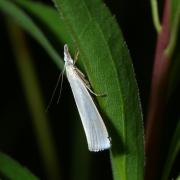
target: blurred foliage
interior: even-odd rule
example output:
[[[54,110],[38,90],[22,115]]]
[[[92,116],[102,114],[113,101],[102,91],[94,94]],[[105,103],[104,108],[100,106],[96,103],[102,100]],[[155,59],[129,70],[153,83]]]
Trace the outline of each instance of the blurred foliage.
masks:
[[[12,32],[6,25],[8,19],[14,22],[27,33],[25,39],[32,57],[30,61],[36,65],[32,69],[35,74],[35,81],[39,79],[41,89],[40,94],[47,104],[55,83],[57,75],[63,67],[63,44],[68,44],[72,53],[78,48],[80,53],[77,65],[87,77],[94,91],[105,93],[108,96],[94,98],[103,118],[112,139],[112,146],[109,157],[109,152],[93,153],[88,152],[82,127],[69,86],[65,80],[59,105],[53,102],[47,115],[44,108],[45,119],[50,115],[47,135],[49,139],[49,131],[53,132],[52,137],[55,142],[55,147],[58,154],[55,159],[61,163],[60,170],[62,179],[108,179],[139,180],[144,179],[144,144],[142,115],[139,95],[136,78],[139,86],[143,113],[146,115],[148,98],[155,44],[155,34],[151,20],[150,3],[125,0],[106,2],[106,6],[102,0],[55,0],[51,2],[26,0],[0,0],[1,21],[1,35],[0,39],[2,43],[1,62],[3,67],[1,72],[2,84],[2,103],[0,133],[0,149],[24,164],[42,179],[47,179],[47,171],[44,167],[43,153],[40,149],[40,144],[32,118],[36,121],[39,117],[33,115],[32,108],[37,109],[33,104],[37,101],[38,92],[32,90],[30,80],[20,73],[13,59],[17,57],[14,52],[17,40],[5,32]],[[168,103],[174,106],[179,102],[179,83],[180,55],[179,48],[180,0],[171,0],[171,30],[170,43],[166,50],[167,54],[172,57],[172,64],[170,74],[170,81],[168,93]],[[170,129],[167,133],[167,139],[165,160],[161,166],[164,167],[162,180],[177,177],[177,159],[179,151],[179,125],[178,119],[180,111],[170,107],[166,113],[168,118],[172,118]],[[0,178],[16,179],[12,174],[17,174],[17,179],[36,179],[31,173],[6,155],[0,153]],[[27,93],[26,89],[33,94],[26,103]],[[25,83],[23,91],[20,80],[24,78]],[[47,144],[46,150],[51,154],[48,150],[52,146]],[[111,13],[108,6],[114,14],[117,14],[116,19]],[[45,107],[44,101],[41,106]],[[173,96],[178,98],[172,100]],[[42,123],[39,128],[44,127]],[[117,22],[121,25],[121,30]],[[132,60],[129,51],[131,52]],[[136,74],[135,78],[134,67]]]

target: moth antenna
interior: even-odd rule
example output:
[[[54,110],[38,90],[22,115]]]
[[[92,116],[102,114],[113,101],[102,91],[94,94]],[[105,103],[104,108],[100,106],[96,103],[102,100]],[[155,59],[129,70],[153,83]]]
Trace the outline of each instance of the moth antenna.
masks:
[[[60,81],[61,79],[61,75],[63,78],[64,70],[65,72],[65,67],[64,67],[62,72],[59,74],[58,79],[54,88],[52,95],[48,104],[46,108],[46,112],[47,112],[51,105],[54,97]],[[61,84],[62,84],[62,83],[61,82]],[[58,97],[58,99],[59,99],[59,98]]]
[[[59,95],[57,101],[57,105],[59,103],[62,91],[63,80],[63,76],[65,69],[65,67],[62,72],[62,78],[60,84],[61,82],[60,86]]]

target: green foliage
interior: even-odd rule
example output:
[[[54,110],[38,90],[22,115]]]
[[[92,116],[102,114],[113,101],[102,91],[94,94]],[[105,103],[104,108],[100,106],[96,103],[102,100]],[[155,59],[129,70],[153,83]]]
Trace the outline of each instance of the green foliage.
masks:
[[[174,53],[172,57],[172,62],[170,74],[169,79],[170,79],[169,81],[168,94],[168,98],[170,101],[170,99],[177,88],[180,81],[179,77],[180,61],[180,55],[179,51],[180,45],[180,35],[177,41],[178,41],[178,42],[174,51]]]
[[[108,95],[105,97],[99,97],[98,101],[102,110],[105,123],[109,125],[110,136],[112,137],[112,144],[111,157],[114,179],[143,179],[144,154],[143,147],[143,135],[142,120],[137,87],[131,62],[128,50],[125,44],[118,26],[114,18],[110,14],[106,6],[100,1],[86,1],[80,0],[76,1],[58,0],[55,3],[57,7],[72,38],[80,52],[80,59],[78,62],[86,73],[95,92],[102,92]]]
[[[171,22],[172,28],[171,28],[172,30],[177,22],[176,19],[177,21],[176,17],[177,18],[179,19],[180,11],[179,7],[180,9],[180,1],[176,0],[171,0]]]
[[[136,179],[142,179],[143,175],[143,164],[144,166],[143,157],[144,156],[143,149],[143,134],[141,114],[138,97],[138,93],[131,62],[126,45],[125,44],[118,26],[115,20],[111,15],[108,9],[103,5],[101,1],[96,1],[92,2],[86,1],[79,2],[79,10],[72,8],[77,7],[70,2],[65,3],[65,5],[59,4],[61,9],[62,14],[59,16],[64,17],[58,22],[59,17],[53,9],[38,3],[34,3],[22,1],[17,1],[17,2],[39,18],[57,37],[62,42],[68,42],[71,47],[75,44],[78,48],[80,52],[80,59],[78,62],[81,67],[84,68],[93,87],[96,92],[105,92],[109,95],[105,98],[98,98],[100,104],[105,115],[110,122],[109,125],[111,130],[113,147],[111,155],[113,170],[115,178],[122,177],[126,179],[130,179],[129,175]],[[129,108],[132,108],[133,113],[129,113]],[[70,35],[74,41],[69,40]],[[68,30],[69,35],[68,37],[66,29]],[[64,27],[59,31],[59,27]],[[107,83],[111,82],[107,88]],[[131,176],[128,172],[132,171]],[[108,103],[110,106],[106,107]],[[134,165],[132,162],[133,158]]]
[[[17,162],[5,154],[1,152],[0,153],[0,179],[17,180],[24,180],[22,179],[31,180],[38,180],[38,178],[33,175],[28,169],[22,166]]]
[[[23,8],[40,20],[41,22],[45,24],[48,29],[52,32],[59,41],[60,43],[65,42],[70,42],[71,40],[63,21],[59,16],[58,12],[53,7],[46,5],[42,3],[29,1],[20,0],[16,0],[17,4],[20,5],[21,8]]]
[[[176,179],[176,180],[180,180],[180,174]]]
[[[171,143],[171,145],[170,145],[168,154],[164,168],[162,178],[162,180],[167,180],[169,179],[169,175],[173,166],[173,164],[177,156],[180,151],[180,119],[174,132],[174,133]]]
[[[158,34],[161,30],[161,26],[159,16],[158,8],[158,4],[157,0],[152,0],[150,1],[151,3],[151,7],[152,15],[154,26]]]
[[[170,26],[171,24],[170,33],[170,38],[169,43],[166,49],[166,54],[170,57],[172,57],[177,44],[178,36],[180,29],[180,1],[176,0],[172,0],[171,3],[171,8],[170,15],[171,13],[170,20]]]
[[[42,32],[38,27],[27,14],[23,12],[20,8],[10,1],[8,0],[1,0],[0,3],[0,9],[3,11],[12,18],[14,19],[17,24],[25,30],[33,37],[38,41],[51,57],[58,66],[58,67],[62,68],[63,66],[62,60],[58,54],[49,42],[48,40]]]
[[[102,1],[96,1],[80,0],[76,1],[62,0],[64,1],[58,0],[55,3],[61,15],[60,15],[62,19],[58,21],[59,18],[54,10],[44,5],[29,2],[17,1],[16,2],[38,17],[57,37],[61,43],[68,42],[71,48],[75,45],[80,50],[80,58],[78,62],[79,65],[87,75],[90,82],[95,92],[107,93],[107,97],[101,97],[97,98],[102,112],[103,118],[108,126],[108,130],[112,139],[111,159],[114,179],[135,180],[139,180],[143,179],[144,165],[144,151],[142,119],[138,91],[131,60],[128,50],[116,21]],[[58,66],[62,68],[62,62],[60,58],[41,31],[33,22],[31,18],[21,10],[14,4],[9,1],[2,0],[0,4],[1,9],[13,18],[17,23],[34,37],[47,51]]]
[[[77,47],[80,53],[77,65],[87,77],[95,92],[106,94],[104,97],[97,97],[97,103],[110,135],[112,139],[112,146],[110,153],[112,169],[114,180],[140,180],[144,179],[144,137],[141,109],[138,90],[130,55],[119,26],[107,7],[102,0],[53,0],[55,7],[34,1],[26,0],[0,0],[0,9],[12,19],[23,29],[31,35],[47,52],[59,69],[63,69],[63,52],[59,53],[55,49],[50,42],[49,38],[45,36],[42,29],[36,21],[42,23],[54,36],[58,43],[57,48],[62,47],[66,42],[73,52]],[[180,45],[180,0],[171,0],[170,33],[169,43],[165,50],[166,54],[171,61],[168,95],[169,101],[172,96],[179,83],[180,55],[179,51]],[[22,167],[17,162],[0,152],[0,174],[4,177],[10,179],[37,179],[27,169]],[[180,148],[180,120],[173,136],[164,168],[163,173],[162,180],[168,179],[176,157]],[[75,134],[74,139],[78,139],[74,146],[74,151],[72,152],[73,160],[76,163],[81,156],[89,162],[89,157],[87,152],[79,153],[79,148],[81,144],[80,138],[82,132],[75,128]],[[153,18],[155,27],[158,33],[161,33],[161,25],[159,19],[158,9],[156,0],[151,0]],[[77,173],[77,167],[73,163],[71,172],[74,177],[85,179],[88,175],[89,163],[87,167],[83,161],[79,165],[83,171],[82,176]],[[33,98],[37,91],[33,93],[27,78],[24,76],[24,82],[28,83],[24,86],[33,94],[28,101],[33,103]],[[75,111],[72,118],[76,119]],[[35,108],[39,113],[38,108]]]
[[[170,38],[169,44],[166,50],[167,55],[168,54],[172,61],[171,66],[168,91],[168,100],[170,100],[170,99],[177,88],[178,85],[180,81],[179,77],[180,61],[180,54],[179,50],[180,46],[180,35],[179,37],[180,31],[180,1],[176,0],[172,0],[171,3],[171,22],[170,20],[171,25]],[[173,164],[178,155],[180,151],[180,120],[179,120],[176,127],[174,131],[174,134],[171,141],[167,157],[166,162],[164,166],[162,177],[162,180],[167,180],[171,177],[169,177],[171,171],[173,167]],[[179,179],[179,177],[176,178]]]
[[[171,58],[172,64],[170,74],[170,83],[168,93],[168,97],[170,98],[175,90],[177,86],[180,81],[179,77],[180,61],[180,55],[179,51],[180,45],[180,35],[179,37],[180,31],[180,1],[176,0],[172,0],[171,3],[171,26],[170,41],[168,46],[166,50],[166,52],[167,54],[168,52],[172,59]]]

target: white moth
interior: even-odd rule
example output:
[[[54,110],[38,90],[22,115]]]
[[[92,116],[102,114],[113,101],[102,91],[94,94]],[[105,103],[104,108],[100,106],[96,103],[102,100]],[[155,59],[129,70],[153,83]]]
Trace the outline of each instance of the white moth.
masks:
[[[76,60],[75,58],[74,62],[69,53],[67,44],[64,47],[64,57],[66,74],[72,90],[75,100],[80,116],[84,129],[87,140],[89,150],[95,152],[104,150],[110,148],[111,145],[107,130],[103,121],[91,97],[88,91],[88,90],[93,93],[91,89],[89,84],[85,78],[83,73],[74,66]]]

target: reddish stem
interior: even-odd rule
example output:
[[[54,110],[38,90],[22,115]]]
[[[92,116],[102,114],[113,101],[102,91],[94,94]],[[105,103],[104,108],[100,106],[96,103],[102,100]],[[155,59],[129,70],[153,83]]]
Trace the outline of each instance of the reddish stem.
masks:
[[[161,151],[163,151],[161,145],[163,133],[163,127],[164,111],[165,111],[167,91],[169,70],[170,64],[170,60],[165,54],[165,50],[167,46],[169,41],[170,21],[170,2],[169,0],[165,0],[164,5],[164,9],[162,23],[162,29],[160,33],[158,35],[154,62],[152,80],[151,86],[151,90],[149,102],[149,107],[146,122],[146,157],[147,157],[146,162],[146,180],[158,179],[158,172],[160,172],[159,166],[159,162],[161,159]]]

